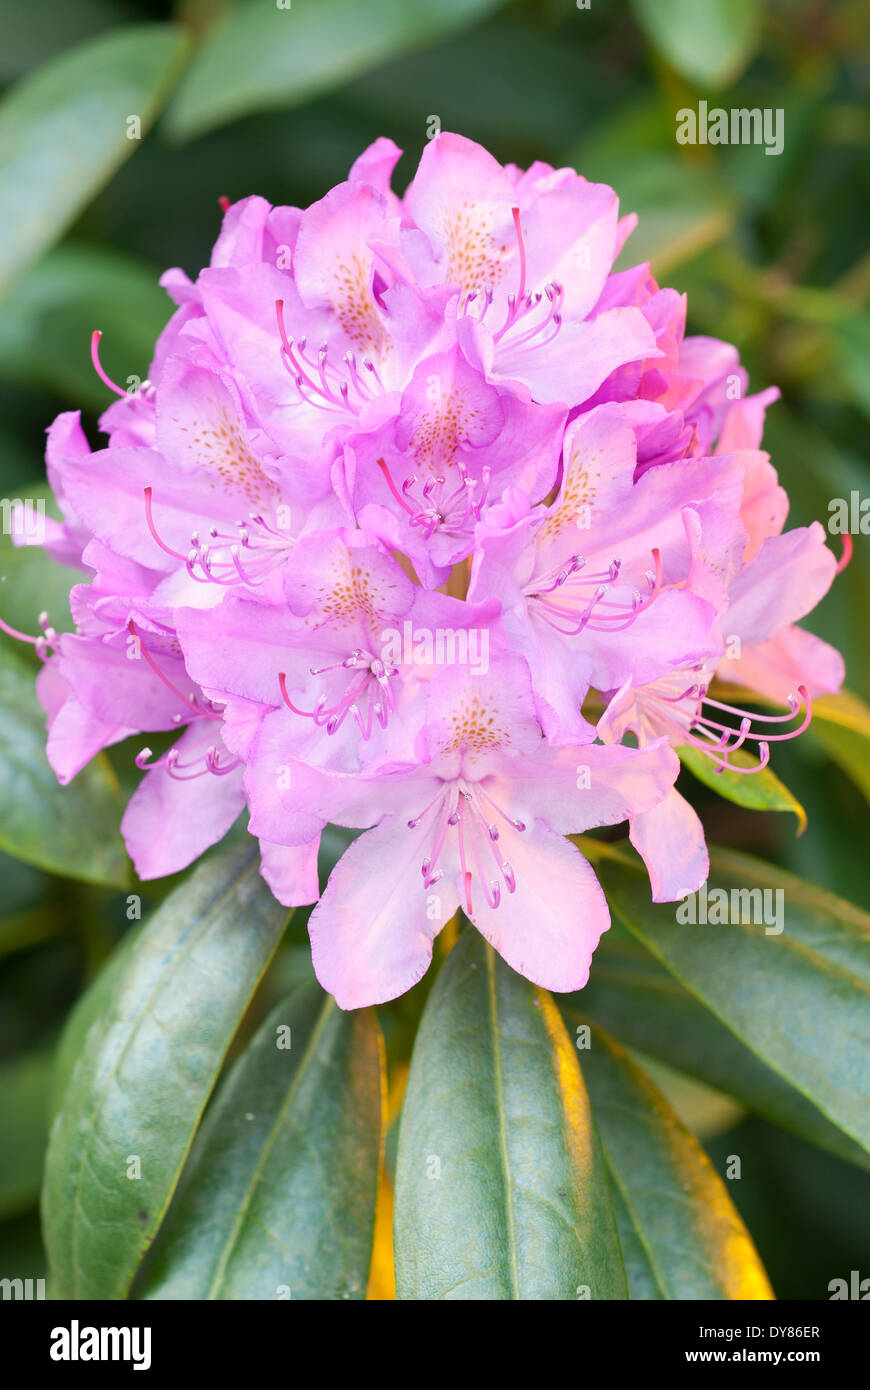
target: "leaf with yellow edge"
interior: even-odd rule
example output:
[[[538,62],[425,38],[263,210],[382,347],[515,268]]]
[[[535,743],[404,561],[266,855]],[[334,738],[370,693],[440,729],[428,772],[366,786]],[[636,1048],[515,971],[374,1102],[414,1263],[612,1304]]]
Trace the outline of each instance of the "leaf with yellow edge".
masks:
[[[687,1130],[652,1080],[607,1033],[593,1026],[588,1037],[591,1046],[580,1053],[582,1068],[617,1197],[616,1208],[631,1298],[643,1300],[770,1300],[774,1295],[758,1254],[724,1184],[697,1139]],[[583,1022],[582,993],[560,1003],[562,1014],[572,1035]]]
[[[699,780],[725,798],[744,807],[755,810],[793,812],[797,818],[799,836],[806,829],[807,817],[803,806],[768,766],[754,772],[742,774],[727,768],[718,773],[716,764],[702,752],[688,745],[677,749],[681,761]],[[729,761],[738,766],[753,767],[759,760],[741,749],[729,754]]]

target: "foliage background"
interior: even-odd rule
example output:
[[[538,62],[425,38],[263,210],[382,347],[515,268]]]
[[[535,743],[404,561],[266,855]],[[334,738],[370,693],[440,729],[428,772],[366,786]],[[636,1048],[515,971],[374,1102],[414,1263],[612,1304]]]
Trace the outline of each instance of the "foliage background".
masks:
[[[115,135],[111,149],[95,149],[86,132],[103,118],[80,74],[59,72],[53,93],[70,107],[39,133],[39,113],[25,126],[41,140],[25,170],[15,164],[15,123],[0,111],[0,494],[38,497],[45,427],[59,410],[82,406],[91,443],[108,394],[89,368],[89,332],[103,329],[103,364],[116,379],[146,374],[151,346],[170,309],[156,279],[164,268],[179,264],[192,276],[206,262],[219,225],[218,197],[261,193],[274,202],[304,205],[324,194],[371,139],[388,134],[406,151],[395,184],[403,187],[420,155],[430,117],[485,144],[503,161],[569,163],[591,178],[609,182],[641,219],[623,263],[649,258],[658,280],[689,293],[689,330],[735,341],[757,390],[777,382],[784,399],[769,411],[765,443],[792,499],[791,525],[827,518],[830,498],[870,493],[866,454],[870,393],[870,257],[865,233],[870,194],[870,14],[864,0],[594,0],[587,11],[566,0],[296,0],[286,12],[265,1],[190,0],[177,5],[116,0],[0,0],[0,81],[9,87],[59,54],[133,26],[173,21],[154,60],[129,67],[143,100],[119,110],[159,117],[140,143]],[[126,929],[128,881],[115,830],[117,788],[132,785],[132,748],[123,744],[63,806],[39,764],[39,713],[5,641],[0,666],[5,731],[0,734],[2,816],[0,882],[0,1273],[43,1274],[37,1207],[53,1051],[71,1005]],[[728,1187],[752,1232],[779,1297],[825,1298],[828,1280],[867,1265],[870,1229],[864,1174],[766,1123],[676,1072],[653,1072],[722,1172],[728,1153],[743,1156],[743,1178]],[[810,826],[798,839],[790,815],[744,811],[696,788],[710,839],[752,851],[867,907],[868,775],[851,747],[808,738],[776,750],[776,771],[807,807]],[[854,562],[808,624],[845,650],[850,689],[870,698],[870,538],[856,536]],[[702,98],[712,105],[784,109],[785,152],[769,158],[760,147],[680,147],[674,141],[675,111]],[[44,607],[58,627],[69,626],[65,594],[70,579],[37,555],[15,553],[0,537],[0,613],[29,632]],[[304,963],[304,914],[297,914],[257,1009],[261,1014]],[[400,1067],[426,986],[381,1014],[391,1059]],[[173,884],[142,888],[144,916]],[[98,46],[87,51],[82,72],[101,75]]]

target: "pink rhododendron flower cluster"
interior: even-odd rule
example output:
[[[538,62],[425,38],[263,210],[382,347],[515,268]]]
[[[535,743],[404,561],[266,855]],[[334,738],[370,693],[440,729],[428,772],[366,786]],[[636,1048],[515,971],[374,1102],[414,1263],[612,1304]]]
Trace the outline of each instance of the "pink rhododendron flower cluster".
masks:
[[[58,636],[44,620],[38,692],[48,715],[48,760],[65,783],[100,750],[136,733],[179,730],[168,754],[138,756],[144,775],[122,819],[127,847],[143,880],[182,869],[222,836],[246,806],[268,885],[285,905],[316,904],[309,924],[316,973],[343,1008],[387,1000],[410,988],[428,968],[434,937],[458,908],[517,971],[558,992],[581,988],[610,914],[591,866],[567,835],[627,821],[658,901],[680,899],[704,882],[709,866],[700,819],[674,788],[681,745],[693,745],[723,769],[741,744],[766,763],[771,742],[805,726],[811,695],[840,687],[843,662],[830,646],[794,625],[825,595],[837,568],[820,525],[784,532],[788,500],[759,441],[772,390],[751,396],[734,347],[709,338],[685,338],[685,298],[656,284],[647,265],[612,270],[636,218],[620,215],[616,193],[567,169],[502,167],[478,144],[445,132],[428,145],[403,200],[389,189],[398,149],[381,139],[359,158],[346,181],[305,211],[251,197],[227,208],[210,266],[193,283],[177,269],[162,280],[178,307],[158,342],[149,380],[133,397],[121,391],[100,422],[109,446],[92,453],[76,413],[61,414],[48,432],[48,474],[64,517],[45,537],[47,551],[88,576],[70,594],[76,633]],[[714,675],[782,702],[783,713],[751,718],[708,694]],[[316,852],[326,823],[361,829],[320,894]]]

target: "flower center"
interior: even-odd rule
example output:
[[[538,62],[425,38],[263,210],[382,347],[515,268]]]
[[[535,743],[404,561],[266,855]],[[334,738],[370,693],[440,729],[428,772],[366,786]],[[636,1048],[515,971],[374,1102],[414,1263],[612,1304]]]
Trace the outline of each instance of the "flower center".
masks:
[[[494,909],[500,906],[502,883],[510,894],[516,890],[516,881],[512,867],[501,851],[499,830],[492,813],[521,834],[526,824],[511,817],[493,800],[481,782],[473,783],[461,777],[444,784],[424,809],[407,823],[409,829],[415,829],[424,818],[432,814],[432,846],[420,865],[424,889],[428,889],[444,876],[439,863],[449,831],[456,830],[466,913],[471,917],[473,910],[472,887],[475,876],[483,889],[488,905]],[[498,877],[486,877],[485,862],[488,854],[492,856]]]
[[[489,466],[483,467],[481,483],[469,476],[464,464],[458,459],[455,464],[460,480],[458,487],[448,482],[445,476],[431,476],[420,488],[418,478],[413,475],[404,478],[400,493],[385,461],[382,457],[377,463],[395,500],[409,516],[411,526],[422,528],[424,539],[428,541],[435,531],[440,530],[455,536],[472,533],[475,523],[480,520],[488,495],[491,473]]]
[[[381,728],[387,728],[390,714],[396,709],[390,682],[399,668],[358,647],[341,661],[309,670],[313,677],[327,676],[331,691],[322,690],[313,710],[302,710],[290,698],[287,690],[286,673],[280,673],[278,678],[283,701],[293,713],[313,720],[316,726],[325,728],[327,735],[334,736],[349,714],[354,719],[364,740],[370,740],[376,719]]]

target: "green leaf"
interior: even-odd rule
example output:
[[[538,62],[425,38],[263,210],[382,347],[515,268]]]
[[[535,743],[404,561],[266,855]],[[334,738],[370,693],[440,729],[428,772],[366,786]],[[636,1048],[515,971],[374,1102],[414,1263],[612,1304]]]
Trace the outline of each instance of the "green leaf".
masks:
[[[631,0],[638,21],[652,44],[671,66],[689,80],[701,85],[726,86],[737,78],[753,56],[759,31],[760,7],[756,0]]]
[[[870,1157],[863,1148],[848,1138],[812,1104],[752,1052],[616,921],[596,952],[589,982],[580,993],[560,1001],[563,1008],[575,1008],[630,1046],[690,1076],[831,1153],[868,1170]]]
[[[365,1298],[372,1247],[382,1135],[383,1060],[380,1033],[373,1010],[343,1012],[316,986],[306,985],[292,992],[276,1006],[226,1078],[204,1124],[158,1246],[145,1297],[163,1299],[332,1300]]]
[[[90,353],[91,336],[95,328],[104,332],[99,352],[105,371],[125,389],[137,385],[128,378],[146,379],[155,342],[173,307],[158,282],[160,273],[145,262],[101,248],[65,244],[49,252],[41,262],[26,273],[5,302],[0,320],[0,376],[11,381],[43,385],[76,406],[102,412],[113,398],[93,369]]]
[[[139,117],[143,134],[157,115],[178,72],[186,47],[186,37],[178,25],[146,25],[127,26],[86,42],[55,58],[11,88],[0,106],[0,220],[4,229],[0,254],[0,294],[28,265],[53,243],[138,146],[140,140],[128,137],[128,117]]]
[[[804,832],[808,818],[803,806],[768,766],[754,773],[742,774],[726,768],[721,772],[717,772],[715,763],[701,751],[688,745],[677,749],[681,761],[697,779],[728,800],[744,807],[756,810],[794,812],[798,822],[798,835]],[[741,750],[730,753],[730,760],[738,766],[757,766],[758,758]]]
[[[67,787],[60,786],[45,757],[45,718],[34,689],[34,671],[12,652],[12,641],[4,636],[0,645],[0,705],[5,713],[0,730],[0,801],[4,807],[0,823],[0,849],[50,871],[93,882],[125,886],[128,880],[127,860],[119,831],[121,809],[111,772],[104,757],[93,761]]]
[[[675,904],[653,905],[645,868],[621,849],[586,839],[582,850],[593,860],[613,912],[650,951],[758,1057],[817,1106],[824,1115],[865,1148],[870,1149],[870,1119],[865,1098],[870,1091],[870,915],[792,875],[736,851],[718,850],[712,853],[708,893],[721,888],[730,896],[733,890],[783,892],[784,931],[767,935],[765,927],[737,920],[719,925],[680,923]]]
[[[72,586],[84,582],[86,577],[82,571],[57,563],[38,545],[15,546],[10,535],[3,533],[0,538],[0,616],[14,628],[32,635],[38,635],[38,619],[43,610],[47,612],[52,624],[58,632],[72,630],[69,596]],[[17,500],[29,506],[29,515],[34,530],[40,525],[40,509],[44,506],[45,516],[60,520],[61,515],[49,485],[44,477],[15,487],[7,499],[11,507]],[[0,313],[0,338],[3,332],[3,315]],[[10,639],[4,635],[0,640],[7,644]],[[17,650],[22,656],[26,649],[19,646]]]
[[[99,1027],[111,1004],[118,983],[122,977],[131,948],[141,931],[141,927],[127,932],[76,1002],[66,1019],[54,1059],[50,1089],[52,1115],[56,1112],[62,1103],[76,1064],[84,1049],[91,1027]]]
[[[248,847],[210,856],[140,930],[113,981],[108,1007],[89,1027],[53,1125],[47,1154],[43,1206],[46,1243],[59,1297],[111,1299],[125,1297],[137,1267],[162,1220],[206,1102],[236,1028],[277,945],[286,915],[259,877],[257,849]]]
[[[826,696],[814,701],[814,718],[810,727],[813,737],[856,784],[870,802],[870,708],[856,696],[847,691],[835,696]]]
[[[370,0],[362,7],[357,0],[295,0],[291,7],[278,8],[273,0],[248,0],[231,11],[224,22],[215,27],[188,72],[167,117],[168,129],[177,136],[186,139],[254,111],[293,106],[340,85],[371,67],[482,18],[497,8],[501,0],[443,0],[435,6],[425,0]]]
[[[468,929],[450,953],[427,1002],[412,1058],[400,1129],[395,1194],[396,1288],[399,1299],[533,1300],[538,1299],[625,1299],[627,1290],[606,1171],[576,1053],[551,997],[513,972],[473,930]]]
[[[0,1151],[0,1219],[36,1204],[39,1193],[44,1153],[48,1129],[48,1088],[53,1054],[49,1049],[25,1054],[0,1067],[0,1127],[4,1136]]]
[[[606,1033],[593,1029],[590,1049],[582,1051],[582,1066],[607,1162],[622,1199],[620,1230],[623,1248],[634,1252],[627,1266],[631,1298],[684,1300],[754,1300],[774,1297],[752,1242],[723,1183],[698,1141],[684,1126],[653,1082]],[[576,1007],[569,1003],[561,1008],[570,1032],[585,1019]]]

